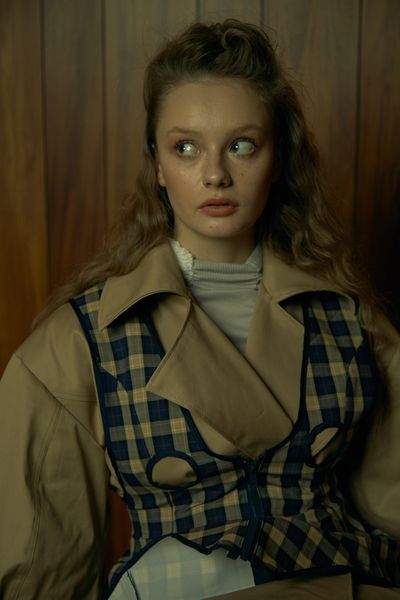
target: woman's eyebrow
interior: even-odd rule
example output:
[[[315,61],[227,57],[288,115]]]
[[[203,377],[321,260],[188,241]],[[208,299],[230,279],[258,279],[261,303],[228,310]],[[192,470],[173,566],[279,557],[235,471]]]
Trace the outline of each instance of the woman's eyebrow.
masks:
[[[266,133],[266,128],[254,123],[250,123],[248,124],[242,125],[236,128],[233,128],[226,131],[226,135],[237,135],[246,131],[256,131],[262,133]],[[178,126],[174,126],[167,131],[167,134],[171,134],[178,133],[182,135],[200,135],[204,134],[201,131],[197,130]]]
[[[184,128],[178,126],[174,126],[167,131],[167,134],[176,133],[187,135],[190,135],[197,134],[199,133],[195,130]]]

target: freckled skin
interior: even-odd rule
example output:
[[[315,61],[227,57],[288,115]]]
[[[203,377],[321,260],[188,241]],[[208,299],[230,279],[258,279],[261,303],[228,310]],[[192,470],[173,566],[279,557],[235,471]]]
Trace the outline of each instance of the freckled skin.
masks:
[[[165,187],[175,216],[174,237],[199,259],[230,262],[245,262],[254,247],[256,224],[266,205],[271,182],[276,178],[276,169],[271,118],[268,111],[254,87],[246,81],[222,78],[179,84],[164,99],[156,131],[156,164],[159,184]],[[226,203],[218,208],[203,207],[204,203],[209,204]]]

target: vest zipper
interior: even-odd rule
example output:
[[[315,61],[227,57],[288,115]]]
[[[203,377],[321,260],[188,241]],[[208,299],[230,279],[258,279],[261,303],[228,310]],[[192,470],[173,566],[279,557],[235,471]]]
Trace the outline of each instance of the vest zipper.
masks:
[[[251,515],[247,530],[240,555],[243,560],[250,560],[253,555],[254,549],[258,538],[260,527],[262,521],[260,509],[260,500],[257,485],[257,474],[258,462],[252,461],[243,461],[243,465],[246,475],[246,486]]]

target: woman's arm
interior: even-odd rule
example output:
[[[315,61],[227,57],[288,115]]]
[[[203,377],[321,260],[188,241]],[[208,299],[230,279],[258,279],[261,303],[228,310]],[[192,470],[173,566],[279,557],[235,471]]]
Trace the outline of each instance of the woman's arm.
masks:
[[[368,438],[365,452],[360,465],[352,477],[351,488],[354,500],[360,512],[367,522],[400,539],[400,335],[388,322],[382,319],[380,326],[383,336],[376,341],[375,352],[384,379],[385,395],[385,406],[382,411],[378,411],[378,417],[372,425]]]
[[[97,600],[100,590],[106,522],[106,490],[109,477],[104,458],[104,449],[97,438],[97,402],[96,397],[67,392],[65,366],[71,346],[62,336],[55,345],[57,326],[53,325],[36,332],[11,360],[0,383],[0,586],[2,600],[28,600],[80,598]],[[50,387],[58,381],[60,387],[57,392]],[[67,326],[64,318],[62,327]]]

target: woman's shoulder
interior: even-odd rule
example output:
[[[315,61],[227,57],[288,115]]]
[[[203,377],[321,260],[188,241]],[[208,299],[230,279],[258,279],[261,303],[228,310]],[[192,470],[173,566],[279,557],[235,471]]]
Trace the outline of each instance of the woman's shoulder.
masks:
[[[18,349],[15,355],[32,374],[57,398],[91,398],[95,397],[92,373],[92,363],[89,348],[84,333],[77,317],[70,303],[65,303],[53,312],[36,327]]]

